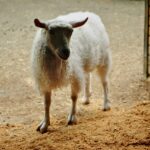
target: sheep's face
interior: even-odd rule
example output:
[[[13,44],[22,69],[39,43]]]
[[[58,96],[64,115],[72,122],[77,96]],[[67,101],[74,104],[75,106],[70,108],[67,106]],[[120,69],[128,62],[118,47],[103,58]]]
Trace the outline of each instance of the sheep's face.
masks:
[[[51,25],[48,29],[48,45],[53,52],[60,58],[64,60],[68,59],[68,58],[70,54],[69,43],[73,30],[71,27],[53,27]]]
[[[34,20],[35,27],[36,26],[42,28],[44,28],[48,34],[47,35],[47,40],[49,48],[60,58],[64,60],[68,59],[68,58],[70,54],[69,43],[73,30],[73,28],[75,28],[79,27],[83,25],[87,22],[88,18],[88,17],[83,20],[79,21],[67,22],[59,20],[53,20],[47,23],[41,22],[37,19]]]

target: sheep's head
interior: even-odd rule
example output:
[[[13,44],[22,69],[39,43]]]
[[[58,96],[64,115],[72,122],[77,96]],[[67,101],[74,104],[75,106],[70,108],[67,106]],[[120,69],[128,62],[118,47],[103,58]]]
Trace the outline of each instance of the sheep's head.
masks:
[[[88,19],[89,18],[87,18],[83,20],[78,22],[69,22],[54,20],[48,23],[46,23],[42,22],[37,19],[34,20],[34,23],[36,27],[38,27],[42,28],[46,30],[48,34],[47,41],[48,39],[48,45],[53,52],[60,58],[64,60],[68,59],[68,58],[70,54],[69,43],[73,30],[73,28],[76,28],[81,26],[85,24]]]

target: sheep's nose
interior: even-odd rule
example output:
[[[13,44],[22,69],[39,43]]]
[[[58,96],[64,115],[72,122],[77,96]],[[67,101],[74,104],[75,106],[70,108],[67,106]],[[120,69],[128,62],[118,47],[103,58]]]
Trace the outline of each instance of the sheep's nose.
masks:
[[[68,59],[69,55],[70,57],[70,50],[68,48],[65,48],[61,49],[61,50],[59,54],[60,57],[65,60]]]
[[[65,48],[66,49],[62,49],[62,53],[68,58],[70,54],[70,50]]]

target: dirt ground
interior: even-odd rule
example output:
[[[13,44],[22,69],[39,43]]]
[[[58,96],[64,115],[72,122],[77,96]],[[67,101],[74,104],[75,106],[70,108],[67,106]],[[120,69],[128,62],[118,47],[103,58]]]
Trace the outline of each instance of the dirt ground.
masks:
[[[144,1],[140,0],[82,0],[43,0],[45,1],[37,0],[0,0],[0,38],[1,36],[0,45],[0,150],[17,150],[22,149],[26,150],[30,149],[37,150],[76,150],[80,149],[91,150],[120,150],[150,150],[150,100],[149,89],[143,78],[143,65],[144,9]],[[106,27],[110,37],[113,63],[110,79],[110,98],[112,105],[112,109],[106,113],[101,110],[103,97],[103,93],[101,85],[94,71],[92,79],[92,93],[90,105],[84,106],[81,103],[81,93],[78,102],[78,124],[73,126],[66,126],[66,120],[70,107],[70,86],[53,92],[52,98],[51,117],[51,126],[46,134],[39,134],[35,129],[42,118],[44,113],[42,96],[35,92],[33,81],[31,75],[30,58],[32,43],[36,30],[33,24],[33,19],[38,17],[43,20],[51,19],[61,14],[65,14],[74,11],[91,11],[100,15]]]

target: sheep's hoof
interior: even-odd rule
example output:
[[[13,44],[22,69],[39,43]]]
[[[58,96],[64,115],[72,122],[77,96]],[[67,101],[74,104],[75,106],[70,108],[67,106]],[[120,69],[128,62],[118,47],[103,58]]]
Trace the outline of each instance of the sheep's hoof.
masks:
[[[77,120],[75,115],[69,115],[67,125],[72,125],[77,124]]]
[[[82,100],[82,104],[86,105],[90,104],[90,102],[89,98],[91,97],[92,93],[93,92],[89,92],[88,94],[83,96]]]
[[[82,103],[83,105],[87,105],[91,103],[90,102],[89,100],[83,100]]]
[[[48,126],[50,123],[48,121],[48,123],[44,121],[42,121],[38,127],[37,130],[38,131],[43,134],[44,133],[46,133],[48,128]]]
[[[88,105],[90,102],[88,98],[84,97],[82,99],[82,104],[84,105]]]
[[[102,110],[105,111],[109,111],[111,108],[109,103],[104,105]]]

